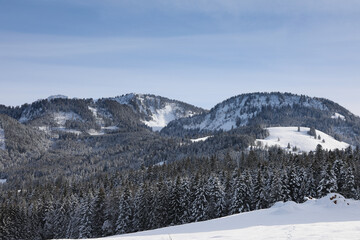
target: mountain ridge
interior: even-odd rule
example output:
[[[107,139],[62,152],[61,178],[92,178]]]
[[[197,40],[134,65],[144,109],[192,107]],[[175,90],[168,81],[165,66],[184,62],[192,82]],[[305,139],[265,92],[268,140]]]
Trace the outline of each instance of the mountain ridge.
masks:
[[[355,115],[348,110],[333,101],[323,98],[315,98],[303,95],[299,95],[288,93],[273,92],[269,93],[258,92],[256,93],[241,94],[227,99],[216,105],[206,113],[187,118],[178,119],[171,122],[162,130],[163,134],[179,136],[187,136],[196,137],[200,135],[221,131],[226,131],[243,126],[256,125],[260,125],[264,127],[287,126],[303,126],[314,127],[324,132],[333,136],[339,140],[344,140],[351,144],[356,145],[360,144],[360,118]]]

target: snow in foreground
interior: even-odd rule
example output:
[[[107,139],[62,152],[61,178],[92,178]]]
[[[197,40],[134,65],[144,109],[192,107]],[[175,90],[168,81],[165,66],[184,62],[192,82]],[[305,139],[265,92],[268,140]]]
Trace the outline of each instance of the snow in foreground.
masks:
[[[301,204],[297,204],[293,202],[278,202],[272,208],[233,215],[228,217],[213,220],[170,227],[136,233],[103,238],[109,240],[133,240],[137,239],[146,240],[194,240],[217,239],[227,240],[250,239],[262,239],[266,240],[271,239],[340,239],[359,239],[360,233],[360,202],[346,199],[338,194],[334,193],[317,200],[309,200]]]
[[[347,143],[338,141],[332,137],[316,129],[316,134],[322,139],[316,139],[308,134],[309,128],[305,127],[301,127],[298,133],[298,127],[273,127],[271,128],[267,128],[270,134],[267,138],[263,139],[257,139],[257,142],[261,143],[263,147],[266,146],[270,147],[273,146],[279,146],[282,148],[287,149],[289,142],[291,151],[295,146],[299,152],[305,152],[314,151],[319,143],[325,149],[331,150],[338,149],[344,149],[350,146]]]

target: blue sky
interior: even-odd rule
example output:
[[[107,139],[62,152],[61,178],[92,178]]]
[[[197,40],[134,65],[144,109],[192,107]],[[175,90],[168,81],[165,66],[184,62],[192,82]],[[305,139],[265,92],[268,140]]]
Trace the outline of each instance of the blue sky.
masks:
[[[210,108],[219,102],[237,94],[262,91],[275,91],[290,92],[328,98],[339,103],[360,116],[360,1],[356,0],[291,0],[241,0],[51,0],[0,0],[0,104],[18,105],[56,94],[63,94],[72,97],[103,97],[120,95],[131,92],[156,94],[184,101],[201,107]]]

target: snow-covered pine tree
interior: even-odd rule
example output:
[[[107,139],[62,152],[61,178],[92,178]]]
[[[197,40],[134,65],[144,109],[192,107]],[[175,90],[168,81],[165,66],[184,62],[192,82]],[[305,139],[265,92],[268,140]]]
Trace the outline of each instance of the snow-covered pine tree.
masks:
[[[208,214],[208,205],[209,207],[205,186],[205,182],[203,179],[199,179],[199,180],[196,184],[195,194],[195,198],[193,202],[192,203],[191,209],[192,209],[191,213],[191,217],[192,221],[198,222],[199,221],[203,221],[208,219],[207,212]]]
[[[282,184],[280,185],[282,186],[281,191],[282,201],[286,202],[291,200],[291,197],[289,188],[290,188],[289,184],[289,180],[287,172],[283,168],[282,172],[281,181]]]
[[[89,195],[84,197],[80,200],[79,213],[80,222],[81,222],[79,229],[79,238],[89,238],[93,236],[92,233],[93,219],[92,214],[93,216],[93,205],[92,207],[93,200],[93,196],[90,192]]]
[[[331,165],[329,163],[326,167],[325,165],[324,168],[321,173],[322,178],[321,179],[318,186],[317,191],[318,197],[322,197],[329,193],[333,192],[337,192],[337,190],[338,190],[336,177]]]
[[[271,178],[272,178],[269,184],[271,184],[270,187],[269,197],[272,203],[273,202],[281,201],[283,200],[282,193],[282,186],[281,175],[280,171],[274,171],[276,172],[272,174]]]
[[[99,237],[104,235],[103,232],[102,227],[106,219],[104,218],[106,217],[105,212],[105,190],[101,187],[98,192],[94,199],[92,206],[93,207],[92,212],[93,212],[92,217],[92,236],[95,237]]]
[[[208,200],[209,204],[208,211],[208,215],[210,219],[215,218],[221,217],[224,213],[226,208],[225,201],[224,196],[225,198],[224,190],[223,192],[223,187],[220,182],[218,178],[213,176],[210,176],[206,186],[208,195]]]
[[[244,206],[245,205],[243,200],[245,199],[245,187],[243,182],[241,182],[239,177],[236,177],[233,182],[234,193],[231,201],[230,210],[230,214],[234,214],[243,212]]]
[[[346,172],[346,176],[345,183],[343,186],[343,193],[345,197],[350,198],[356,198],[355,179],[353,172],[353,169],[350,167],[348,167]]]
[[[135,231],[140,231],[145,230],[150,228],[149,218],[151,209],[151,201],[152,203],[150,190],[148,184],[141,184],[135,197],[134,202],[134,208],[133,223],[132,223],[134,232]]]
[[[120,198],[119,201],[119,208],[118,210],[119,214],[116,223],[116,228],[115,230],[117,234],[121,234],[131,232],[132,228],[132,210],[130,201],[131,201],[130,195],[130,191],[127,187],[122,193]]]
[[[301,187],[300,179],[299,177],[295,166],[291,166],[288,182],[289,184],[289,188],[291,200],[297,202],[301,200],[300,193],[300,185]]]
[[[256,210],[266,208],[270,205],[269,204],[267,194],[267,193],[265,190],[265,181],[266,181],[262,171],[260,169],[257,174],[256,181],[254,181],[254,185],[253,204],[253,208]]]
[[[169,200],[169,207],[168,211],[170,224],[172,225],[176,225],[180,223],[180,219],[183,214],[184,210],[183,208],[182,210],[181,199],[181,186],[180,177],[177,177],[177,178],[173,185],[171,186]]]
[[[183,210],[183,212],[180,218],[180,224],[188,223],[191,221],[190,217],[190,213],[191,213],[189,209],[191,205],[190,198],[191,197],[190,186],[189,180],[187,178],[183,178],[181,182],[181,192],[180,201],[181,207]]]

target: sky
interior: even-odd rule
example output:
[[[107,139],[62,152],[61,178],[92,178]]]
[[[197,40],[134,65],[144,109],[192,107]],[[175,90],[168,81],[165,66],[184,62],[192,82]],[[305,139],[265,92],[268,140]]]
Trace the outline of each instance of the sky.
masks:
[[[81,98],[112,97],[128,93],[149,93],[183,101],[209,109],[223,100],[242,93],[280,91],[327,98],[336,102],[358,115],[360,111],[360,0],[272,0],[54,0],[0,0],[0,104],[16,106],[58,94]]]

